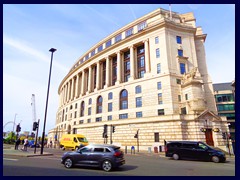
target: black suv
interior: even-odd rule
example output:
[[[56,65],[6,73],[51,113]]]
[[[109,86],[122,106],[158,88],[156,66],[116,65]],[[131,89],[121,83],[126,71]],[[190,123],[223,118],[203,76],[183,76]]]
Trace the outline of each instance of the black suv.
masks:
[[[225,162],[226,160],[225,154],[221,151],[214,149],[206,144],[202,142],[198,141],[168,141],[170,142],[166,142],[166,148],[165,153],[166,157],[174,157],[172,158],[176,160],[181,159],[191,159],[195,160],[212,161],[216,163],[219,162]]]
[[[100,167],[101,168],[105,171],[109,171],[113,168],[118,167],[124,164],[125,164],[124,154],[120,149],[120,147],[113,145],[106,145],[108,144],[101,145],[91,144],[93,145],[88,145],[77,150],[78,151],[68,152],[64,153],[62,157],[61,162],[66,168],[70,168],[75,165],[84,166]]]

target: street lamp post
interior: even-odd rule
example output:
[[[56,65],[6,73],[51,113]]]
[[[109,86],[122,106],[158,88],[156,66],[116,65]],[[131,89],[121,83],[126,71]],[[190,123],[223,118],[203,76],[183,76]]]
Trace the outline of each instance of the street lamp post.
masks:
[[[42,137],[41,150],[41,154],[43,154],[44,141],[45,137],[45,128],[46,122],[47,112],[48,102],[49,90],[50,86],[51,72],[52,67],[53,53],[57,50],[53,48],[52,47],[49,51],[51,52],[51,60],[50,65],[49,78],[48,85],[47,94],[46,103],[45,112],[44,123]]]

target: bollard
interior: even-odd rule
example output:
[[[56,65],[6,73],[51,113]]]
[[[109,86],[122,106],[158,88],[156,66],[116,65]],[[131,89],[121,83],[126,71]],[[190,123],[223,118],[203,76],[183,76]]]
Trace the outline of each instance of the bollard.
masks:
[[[125,146],[125,154],[127,154],[127,146]]]
[[[135,147],[133,145],[131,148],[131,155],[133,150],[135,155]]]
[[[148,153],[151,153],[151,147],[148,147]]]

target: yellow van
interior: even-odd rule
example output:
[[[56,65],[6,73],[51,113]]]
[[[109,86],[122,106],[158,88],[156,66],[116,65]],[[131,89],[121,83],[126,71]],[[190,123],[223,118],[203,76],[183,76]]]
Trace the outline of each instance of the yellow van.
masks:
[[[75,148],[75,150],[79,148],[79,146],[84,146],[88,145],[88,142],[85,136],[80,134],[63,134],[60,140],[60,148],[65,149],[70,149],[74,150]]]

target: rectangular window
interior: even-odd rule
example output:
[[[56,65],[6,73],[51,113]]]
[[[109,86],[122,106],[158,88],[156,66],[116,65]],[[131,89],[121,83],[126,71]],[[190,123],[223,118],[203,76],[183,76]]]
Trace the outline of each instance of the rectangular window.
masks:
[[[119,114],[119,119],[127,119],[128,117],[128,113],[124,113],[126,114]]]
[[[218,104],[217,107],[218,111],[234,111],[235,109],[235,105],[233,104]]]
[[[121,39],[122,41],[122,34],[120,34],[116,36],[115,39],[115,43],[120,41]]]
[[[138,26],[138,32],[142,31],[147,25],[146,21],[139,23]]]
[[[176,83],[178,84],[181,84],[181,79],[176,79]]]
[[[185,100],[188,100],[188,94],[185,94]]]
[[[160,51],[158,47],[156,50],[156,58],[160,58]]]
[[[77,118],[77,111],[75,111],[74,114],[74,118]]]
[[[217,94],[219,95],[215,95],[216,102],[233,102],[234,101],[234,97],[233,94]]]
[[[180,63],[180,73],[183,74],[186,72],[186,68],[184,63]]]
[[[110,115],[106,118],[109,120],[107,121],[112,120],[112,115]]]
[[[112,62],[112,85],[115,85],[115,83],[117,79],[117,57],[115,57],[117,56],[113,57]]]
[[[164,109],[158,109],[158,115],[164,115]]]
[[[91,119],[87,119],[87,122],[90,123],[91,123]]]
[[[154,142],[159,142],[159,133],[154,133]]]
[[[108,95],[108,100],[111,100],[113,97],[113,93],[111,91]]]
[[[129,29],[125,32],[125,36],[128,37],[132,35],[133,33],[133,28]]]
[[[157,84],[157,88],[158,90],[162,89],[162,85],[161,82],[158,82]]]
[[[138,94],[142,92],[141,90],[141,86],[139,85],[135,87],[135,93]]]
[[[184,108],[181,108],[181,113],[182,115],[186,115],[187,114],[186,107],[182,107]]]
[[[136,117],[138,118],[142,117],[142,112],[136,112]]]
[[[91,52],[91,56],[94,56],[95,54],[95,49]]]
[[[159,36],[155,37],[155,44],[158,44],[159,42],[159,37],[157,37]]]
[[[89,55],[88,53],[85,57],[85,60],[88,60],[89,59]]]
[[[178,95],[178,102],[181,102],[181,95]]]
[[[79,123],[79,124],[83,124],[84,122],[84,120],[80,120]]]
[[[108,112],[111,112],[112,110],[112,103],[108,103]]]
[[[88,115],[91,115],[91,107],[89,107],[88,110]]]
[[[98,52],[102,51],[103,49],[103,45],[102,45],[98,47]]]
[[[102,117],[98,117],[97,119],[96,117],[96,122],[101,122],[102,121]]]
[[[142,97],[137,97],[136,100],[136,107],[142,107]]]
[[[110,46],[111,46],[111,38],[110,40],[106,42],[106,48]]]
[[[178,56],[183,57],[183,50],[179,49],[178,50]]]
[[[181,36],[176,36],[176,40],[178,44],[182,44],[182,41]]]
[[[157,74],[160,74],[161,72],[161,64],[159,62],[157,65]]]
[[[137,49],[137,78],[143,78],[145,73],[145,53],[144,55],[145,49],[143,44],[141,47],[140,45]]]
[[[162,104],[163,103],[162,98],[162,93],[158,93],[158,104]]]

